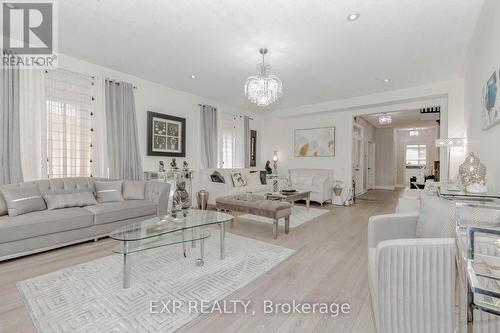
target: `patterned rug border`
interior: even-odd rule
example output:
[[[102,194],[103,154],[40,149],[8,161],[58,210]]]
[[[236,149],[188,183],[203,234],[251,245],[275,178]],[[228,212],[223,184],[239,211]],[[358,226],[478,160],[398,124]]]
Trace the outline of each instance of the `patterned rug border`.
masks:
[[[34,279],[42,278],[49,275],[61,272],[73,267],[77,267],[89,264],[90,263],[101,260],[107,257],[114,256],[114,253],[106,256],[101,257],[85,262],[63,268],[16,282],[16,287],[21,297],[23,304],[31,319],[38,333],[43,333],[42,326],[40,322],[29,304],[29,301],[22,289],[22,284]],[[254,277],[250,280],[224,297],[217,299],[218,301],[230,298],[245,287],[262,277],[266,274],[279,267],[287,260],[296,254],[296,250],[279,245],[231,233],[226,232],[226,236],[245,239],[256,243],[257,244],[263,244],[267,246],[279,248],[287,251],[283,258],[275,265],[269,269]],[[194,317],[176,329],[175,332],[181,331],[194,325],[207,316],[209,314],[199,313]]]

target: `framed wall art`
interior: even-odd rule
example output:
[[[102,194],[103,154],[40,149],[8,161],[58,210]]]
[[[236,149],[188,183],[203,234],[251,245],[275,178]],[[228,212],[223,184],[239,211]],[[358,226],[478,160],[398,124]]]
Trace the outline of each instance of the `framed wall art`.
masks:
[[[335,127],[324,127],[320,128],[296,129],[294,135],[294,151],[296,157],[331,157],[335,156]]]
[[[499,80],[499,74],[500,70],[495,70],[486,82],[482,92],[483,100],[482,116],[483,130],[486,130],[498,123],[500,123],[500,101]]]
[[[147,152],[148,156],[160,156],[181,157],[185,157],[186,153],[186,119],[165,114],[148,111],[147,116]]]

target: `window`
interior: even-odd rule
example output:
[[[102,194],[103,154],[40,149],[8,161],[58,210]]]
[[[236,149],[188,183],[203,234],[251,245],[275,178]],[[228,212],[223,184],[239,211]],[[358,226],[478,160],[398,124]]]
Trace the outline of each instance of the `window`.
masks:
[[[47,169],[49,178],[88,176],[92,176],[93,117],[94,115],[93,78],[75,73],[62,70],[51,70],[46,72],[45,94],[47,130]]]
[[[235,168],[235,136],[233,128],[223,128],[222,131],[222,168]]]
[[[425,166],[427,163],[426,157],[427,155],[427,146],[423,144],[417,144],[413,145],[406,145],[406,165],[409,166]]]

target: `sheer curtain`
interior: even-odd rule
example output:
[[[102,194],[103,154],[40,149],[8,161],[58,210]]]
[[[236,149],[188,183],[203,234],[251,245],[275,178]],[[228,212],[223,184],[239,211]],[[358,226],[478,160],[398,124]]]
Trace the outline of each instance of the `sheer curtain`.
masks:
[[[19,91],[19,69],[3,68],[1,69],[0,110],[0,184],[4,184],[15,183],[23,181],[23,176],[21,164],[20,150],[20,128],[19,105],[20,100]]]
[[[92,172],[94,137],[94,117],[95,113],[94,106],[95,101],[94,92],[94,77],[59,69],[45,71],[45,95],[47,146],[47,170],[49,178],[64,177],[93,176]]]
[[[20,113],[21,125],[20,129],[21,135],[21,161],[23,169],[24,179],[28,181],[40,179],[48,177],[47,166],[47,134],[46,119],[45,96],[45,88],[44,71],[39,69],[28,69],[20,71]]]
[[[110,177],[113,178],[137,180],[143,178],[142,164],[138,140],[138,135],[133,87],[130,83],[105,80],[105,100],[106,116],[107,138],[107,147],[109,163]]]
[[[218,153],[217,146],[217,122],[218,124],[217,115],[217,109],[209,105],[200,105],[200,135],[201,157],[201,164],[202,168],[217,168],[217,157]]]

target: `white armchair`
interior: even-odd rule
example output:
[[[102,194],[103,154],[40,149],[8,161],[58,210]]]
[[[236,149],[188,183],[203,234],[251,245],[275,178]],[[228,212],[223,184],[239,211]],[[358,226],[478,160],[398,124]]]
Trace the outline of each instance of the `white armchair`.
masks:
[[[416,227],[418,219],[418,213],[394,214],[374,216],[370,218],[368,225],[368,265],[369,283],[376,326],[379,333],[446,333],[454,331],[455,313],[455,240],[451,238],[416,238]]]
[[[295,190],[300,191],[311,191],[311,195],[310,200],[317,202],[323,205],[324,202],[332,200],[333,180],[333,171],[326,169],[290,169],[289,172],[292,185]]]

